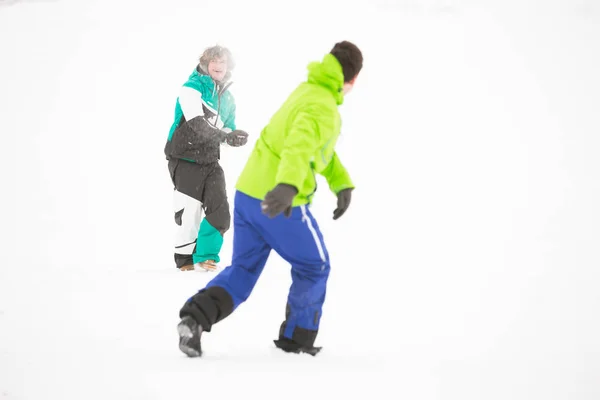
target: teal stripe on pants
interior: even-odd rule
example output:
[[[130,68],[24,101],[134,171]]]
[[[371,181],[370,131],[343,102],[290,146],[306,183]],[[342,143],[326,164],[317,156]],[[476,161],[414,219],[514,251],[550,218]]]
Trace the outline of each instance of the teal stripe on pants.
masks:
[[[213,260],[218,263],[220,260],[219,254],[223,243],[223,237],[221,233],[209,223],[205,217],[201,222],[196,245],[196,249],[193,255],[193,262],[196,263],[202,262],[208,260]]]

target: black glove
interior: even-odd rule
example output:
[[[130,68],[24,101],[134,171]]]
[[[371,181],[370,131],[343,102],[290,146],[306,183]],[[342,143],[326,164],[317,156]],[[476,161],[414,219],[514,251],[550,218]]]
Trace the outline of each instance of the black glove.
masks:
[[[351,196],[353,188],[348,188],[340,191],[337,195],[337,207],[333,213],[333,219],[336,220],[342,216],[348,208],[350,204],[351,200]]]
[[[269,218],[273,218],[282,212],[283,212],[285,216],[289,218],[291,216],[293,199],[299,191],[294,186],[283,183],[279,184],[266,195],[265,198],[261,204],[263,214],[267,214]]]
[[[238,147],[242,146],[246,144],[248,139],[248,133],[242,130],[235,130],[231,132],[230,132],[225,135],[225,140],[227,144],[234,147]]]

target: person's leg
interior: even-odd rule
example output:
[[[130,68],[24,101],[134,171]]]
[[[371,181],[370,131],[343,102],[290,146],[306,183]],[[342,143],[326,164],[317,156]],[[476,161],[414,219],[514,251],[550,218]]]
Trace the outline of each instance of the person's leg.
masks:
[[[176,267],[182,270],[192,270],[194,264],[192,255],[195,249],[197,241],[197,237],[202,217],[201,191],[202,185],[202,175],[201,166],[176,159],[169,160],[169,170],[174,185],[173,198],[174,218],[176,226],[175,230],[174,257]]]
[[[267,242],[280,256],[291,264],[292,284],[290,288],[286,308],[286,317],[280,328],[279,339],[275,341],[277,346],[286,351],[298,352],[302,351],[314,354],[320,349],[313,347],[318,332],[330,269],[329,255],[326,248],[323,237],[316,221],[306,206],[293,207],[291,218],[287,219],[282,214],[271,220],[265,216],[260,224]]]
[[[183,320],[180,324],[180,347],[182,351],[190,356],[201,356],[200,341],[199,337],[203,331],[210,332],[213,325],[227,317],[242,303],[249,297],[267,261],[271,248],[256,229],[248,217],[248,211],[255,207],[261,208],[258,200],[253,199],[238,192],[235,197],[234,212],[233,243],[233,252],[231,265],[224,269],[201,290],[186,301],[180,311],[180,316]]]
[[[220,165],[216,163],[211,166],[211,170],[206,178],[202,200],[206,217],[201,222],[195,251],[193,255],[193,262],[208,270],[216,270],[216,265],[220,260],[219,254],[222,247],[224,234],[230,227],[230,221],[231,219],[226,191],[226,185],[224,173]]]

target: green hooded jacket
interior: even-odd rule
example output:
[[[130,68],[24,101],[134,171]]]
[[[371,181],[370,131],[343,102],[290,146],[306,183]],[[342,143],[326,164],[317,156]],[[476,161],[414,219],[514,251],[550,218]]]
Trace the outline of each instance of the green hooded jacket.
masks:
[[[292,185],[299,190],[293,202],[293,206],[310,203],[317,186],[315,172],[325,177],[331,190],[336,194],[343,189],[354,187],[348,173],[335,152],[334,148],[340,133],[341,120],[338,108],[343,102],[343,91],[344,78],[340,63],[332,54],[326,54],[321,62],[313,62],[308,65],[308,79],[296,88],[262,131],[246,164],[236,184],[236,189],[252,197],[262,200],[268,192],[280,183]]]

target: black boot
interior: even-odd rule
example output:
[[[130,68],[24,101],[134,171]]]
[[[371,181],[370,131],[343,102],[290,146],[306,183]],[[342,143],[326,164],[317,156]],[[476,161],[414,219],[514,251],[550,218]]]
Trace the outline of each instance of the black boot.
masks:
[[[209,287],[211,288],[201,290],[185,302],[179,313],[181,320],[178,326],[178,330],[180,338],[179,347],[181,351],[190,357],[198,357],[202,355],[201,345],[200,340],[202,332],[210,332],[214,324],[225,318],[233,312],[233,300],[227,291],[220,287]]]
[[[286,329],[286,322],[291,312],[288,304],[286,307],[286,320],[282,323],[280,327],[278,340],[274,340],[275,346],[284,351],[290,353],[307,353],[314,356],[320,351],[322,347],[315,347],[314,343],[319,332],[298,327],[295,327],[291,339],[284,336],[284,333]]]
[[[306,353],[314,356],[319,353],[322,347],[308,346],[297,343],[290,339],[283,337],[279,339],[274,341],[276,347],[286,352],[291,353]]]
[[[199,357],[202,355],[201,344],[201,337],[203,330],[201,326],[196,323],[190,316],[184,316],[177,327],[179,336],[179,349],[189,357]]]

